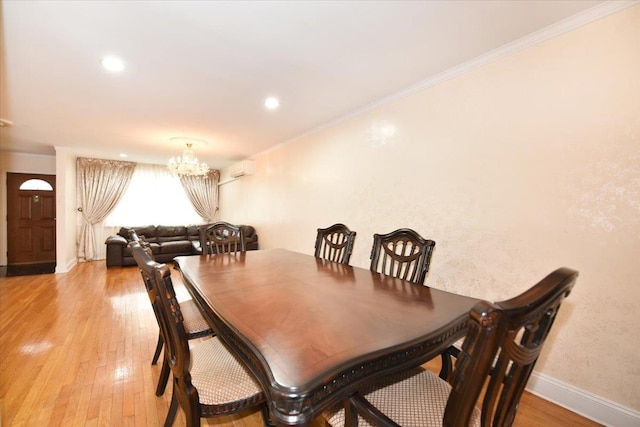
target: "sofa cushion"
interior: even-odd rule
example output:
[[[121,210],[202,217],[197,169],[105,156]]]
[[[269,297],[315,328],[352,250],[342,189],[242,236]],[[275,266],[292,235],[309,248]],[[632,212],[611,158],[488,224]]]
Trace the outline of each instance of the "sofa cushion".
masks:
[[[199,241],[199,225],[190,225],[186,227],[186,228],[188,239],[192,241]]]
[[[174,241],[187,240],[187,234],[185,226],[157,226],[157,234],[158,242],[167,242]]]
[[[185,253],[192,254],[192,242],[188,240],[181,240],[179,241],[167,241],[159,243],[159,249],[161,254],[172,254]]]

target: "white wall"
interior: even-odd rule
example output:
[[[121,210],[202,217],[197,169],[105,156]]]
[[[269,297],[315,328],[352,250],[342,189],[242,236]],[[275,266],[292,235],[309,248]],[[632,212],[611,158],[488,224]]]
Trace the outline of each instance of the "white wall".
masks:
[[[368,268],[373,233],[409,227],[437,243],[426,285],[493,300],[515,296],[561,265],[581,271],[575,290],[564,305],[536,371],[561,383],[636,411],[640,409],[640,355],[638,348],[640,276],[636,270],[640,257],[640,6],[635,6],[491,63],[466,74],[254,157],[256,174],[220,186],[221,220],[255,225],[262,248],[282,247],[312,255],[316,228],[342,221],[358,233],[351,264]],[[376,129],[388,125],[395,126],[396,134],[383,142],[374,138]]]
[[[76,178],[76,156],[70,151],[68,147],[60,147],[56,146],[56,170],[58,190],[57,193],[57,227],[56,231],[57,245],[57,258],[56,273],[63,273],[69,271],[77,262],[77,222],[79,215],[76,209],[76,195],[77,191]]]

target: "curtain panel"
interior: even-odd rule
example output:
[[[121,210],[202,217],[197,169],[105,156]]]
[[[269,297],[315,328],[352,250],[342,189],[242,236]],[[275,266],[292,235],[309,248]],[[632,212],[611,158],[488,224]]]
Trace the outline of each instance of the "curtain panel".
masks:
[[[184,176],[180,177],[180,181],[188,197],[197,213],[202,217],[205,223],[211,223],[216,221],[218,212],[218,186],[220,175],[219,170],[212,170],[205,176]]]
[[[77,162],[77,186],[79,194],[81,211],[83,219],[79,236],[78,247],[78,260],[85,261],[96,259],[96,243],[94,225],[104,220],[120,200],[130,182],[136,163],[132,162],[83,158],[78,157]]]

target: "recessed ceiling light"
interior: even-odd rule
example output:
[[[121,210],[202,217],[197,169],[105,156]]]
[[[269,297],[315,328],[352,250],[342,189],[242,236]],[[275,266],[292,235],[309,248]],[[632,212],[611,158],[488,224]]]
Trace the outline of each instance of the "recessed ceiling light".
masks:
[[[107,56],[102,59],[101,63],[108,71],[115,72],[119,72],[123,70],[124,68],[124,64],[122,60],[116,57],[112,56]]]
[[[127,158],[129,156],[125,153],[121,153],[120,152],[119,157],[123,158]]]
[[[277,98],[273,97],[268,97],[265,101],[265,103],[264,104],[267,109],[272,110],[273,110],[279,107],[279,101]]]

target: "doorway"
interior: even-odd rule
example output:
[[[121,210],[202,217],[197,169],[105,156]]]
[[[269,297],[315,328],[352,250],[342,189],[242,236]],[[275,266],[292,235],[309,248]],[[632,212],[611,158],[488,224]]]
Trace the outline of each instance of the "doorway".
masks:
[[[56,206],[55,175],[7,173],[7,276],[54,273],[56,264]]]

